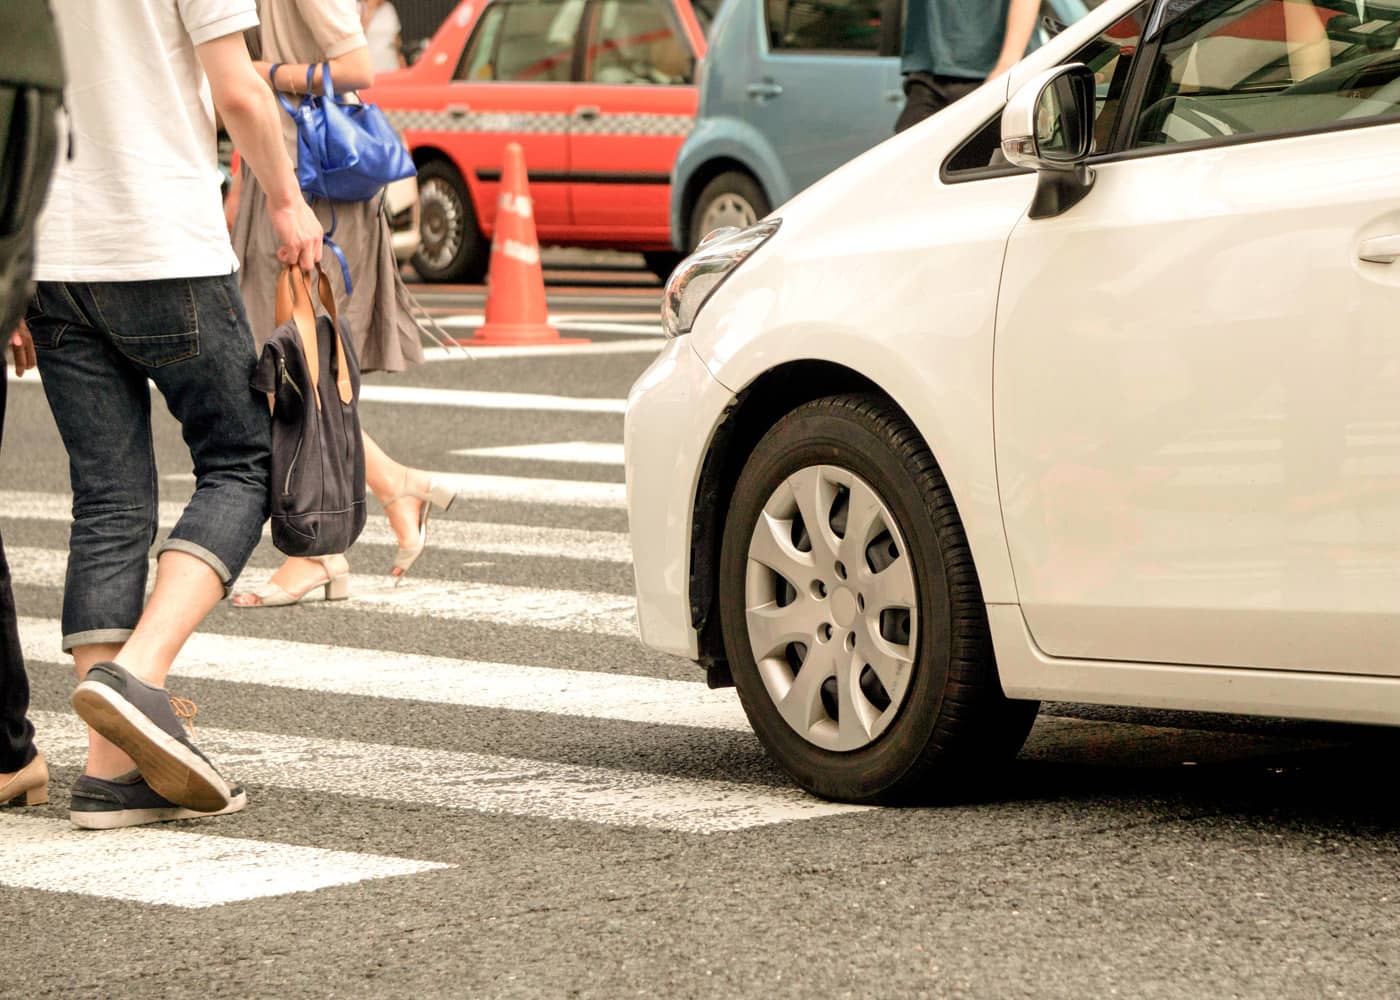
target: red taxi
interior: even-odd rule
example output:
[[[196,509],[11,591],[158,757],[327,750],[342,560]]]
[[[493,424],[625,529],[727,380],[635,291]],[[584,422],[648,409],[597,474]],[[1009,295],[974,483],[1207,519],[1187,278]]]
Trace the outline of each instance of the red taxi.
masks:
[[[434,281],[476,281],[486,273],[505,146],[515,141],[524,148],[539,239],[545,244],[641,250],[654,270],[667,271],[673,262],[669,219],[670,173],[678,150],[692,128],[697,107],[696,66],[703,53],[710,5],[699,0],[464,0],[445,21],[418,62],[408,69],[381,75],[365,96],[379,105],[405,137],[419,171],[421,246],[412,261],[423,279]]]

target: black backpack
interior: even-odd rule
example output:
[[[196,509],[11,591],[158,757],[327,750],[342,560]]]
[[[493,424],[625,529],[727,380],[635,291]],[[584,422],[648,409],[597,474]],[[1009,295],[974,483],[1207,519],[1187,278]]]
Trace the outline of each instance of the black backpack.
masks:
[[[35,224],[49,186],[53,162],[58,147],[57,112],[61,104],[64,75],[56,30],[48,0],[3,0],[4,10],[0,17],[0,345],[17,323],[28,297],[28,285],[32,267]]]

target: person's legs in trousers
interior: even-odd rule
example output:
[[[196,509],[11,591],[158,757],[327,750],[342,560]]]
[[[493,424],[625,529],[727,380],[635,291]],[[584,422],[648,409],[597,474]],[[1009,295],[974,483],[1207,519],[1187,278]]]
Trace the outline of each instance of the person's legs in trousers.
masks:
[[[75,513],[64,605],[64,647],[73,653],[81,681],[73,699],[79,713],[104,736],[92,735],[87,774],[106,779],[130,770],[134,761],[149,786],[171,803],[205,812],[226,810],[237,795],[187,738],[161,686],[186,639],[221,598],[257,543],[266,513],[270,435],[266,405],[248,386],[255,357],[233,280],[221,277],[148,282],[40,285],[29,315],[46,392],[70,457]],[[156,476],[150,437],[148,376],[155,381],[180,424],[195,461],[196,493],[160,554],[155,588],[142,611],[148,549],[156,534]]]
[[[47,770],[33,743],[34,729],[28,718],[29,690],[17,628],[17,616],[8,566],[0,538],[0,804],[17,801],[25,805],[37,805],[47,801]],[[0,355],[0,438],[2,440],[7,387],[3,355]]]
[[[906,97],[906,103],[896,122],[895,130],[897,134],[930,117],[979,87],[983,81],[979,80],[936,76],[927,72],[913,72],[905,75],[903,86]]]

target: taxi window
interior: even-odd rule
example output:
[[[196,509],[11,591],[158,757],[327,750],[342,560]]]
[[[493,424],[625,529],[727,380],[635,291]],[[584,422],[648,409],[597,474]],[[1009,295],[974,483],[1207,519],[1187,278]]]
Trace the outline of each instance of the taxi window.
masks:
[[[882,0],[767,0],[766,11],[770,48],[776,54],[807,52],[845,52],[874,55],[879,51],[882,39]]]
[[[693,80],[694,58],[667,11],[657,0],[604,0],[597,7],[597,14],[587,51],[586,78],[590,82],[624,84],[687,84]]]
[[[571,80],[578,29],[585,6],[585,0],[512,0],[512,2],[494,4],[486,10],[472,37],[456,76],[461,81],[566,82]]]

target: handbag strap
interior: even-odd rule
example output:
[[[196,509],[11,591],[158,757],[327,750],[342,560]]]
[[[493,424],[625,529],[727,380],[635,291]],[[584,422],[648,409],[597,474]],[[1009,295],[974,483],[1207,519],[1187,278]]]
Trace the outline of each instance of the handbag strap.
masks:
[[[291,116],[295,118],[297,108],[289,102],[281,91],[277,87],[275,79],[275,74],[277,70],[284,63],[275,63],[270,66],[269,77],[273,91],[278,100],[286,112]]]
[[[334,101],[336,92],[333,83],[329,61],[322,63],[323,73],[323,91],[327,100]],[[307,72],[311,72],[310,65]]]
[[[344,344],[343,334],[339,325],[332,289],[325,272],[317,264],[318,283],[321,302],[331,321],[335,337],[337,368],[337,392],[342,403],[347,404],[352,403],[353,395],[348,361]]]
[[[275,322],[279,327],[289,319],[294,319],[312,384],[312,393],[319,411],[321,405],[319,394],[319,352],[313,303],[304,272],[295,266],[285,266],[276,285]]]

